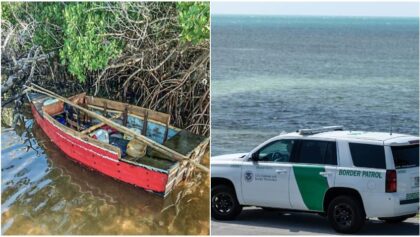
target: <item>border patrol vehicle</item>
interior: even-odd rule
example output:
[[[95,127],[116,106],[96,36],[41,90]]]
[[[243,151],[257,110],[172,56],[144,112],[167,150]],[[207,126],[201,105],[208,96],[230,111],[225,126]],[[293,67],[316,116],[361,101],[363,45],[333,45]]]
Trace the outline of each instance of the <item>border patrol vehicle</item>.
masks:
[[[341,126],[332,126],[316,129],[303,129],[271,138],[248,153],[217,156],[211,158],[211,217],[218,220],[233,220],[241,211],[243,206],[255,206],[270,209],[284,209],[319,213],[327,216],[332,228],[341,233],[354,233],[361,229],[366,219],[376,217],[386,222],[401,222],[410,217],[415,216],[419,209],[419,137],[407,135],[374,132],[344,131]]]

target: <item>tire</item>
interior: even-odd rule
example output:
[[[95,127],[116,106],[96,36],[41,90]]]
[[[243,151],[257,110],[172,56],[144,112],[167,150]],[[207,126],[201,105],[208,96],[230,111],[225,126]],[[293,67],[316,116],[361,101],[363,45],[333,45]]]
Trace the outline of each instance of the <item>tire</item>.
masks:
[[[414,214],[413,216],[409,216],[393,217],[386,217],[378,218],[378,219],[386,222],[387,223],[391,224],[400,223],[406,220],[411,217],[415,216]]]
[[[366,216],[360,201],[350,196],[338,196],[331,201],[328,207],[327,215],[330,223],[332,227],[336,232],[341,233],[349,234],[354,233],[360,230],[363,226],[366,220]]]
[[[224,185],[217,185],[211,189],[211,215],[213,219],[220,220],[232,220],[236,218],[240,213],[242,211],[242,207],[239,203],[236,196],[235,191],[231,187]]]

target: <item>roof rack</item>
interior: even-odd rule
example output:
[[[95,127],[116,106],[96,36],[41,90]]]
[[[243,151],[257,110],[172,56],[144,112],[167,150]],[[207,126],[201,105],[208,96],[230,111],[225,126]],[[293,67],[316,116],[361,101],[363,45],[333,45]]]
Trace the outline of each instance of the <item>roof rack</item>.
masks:
[[[301,135],[309,135],[326,132],[333,131],[341,131],[343,130],[343,126],[325,126],[327,127],[323,127],[311,129],[299,129],[297,132]]]

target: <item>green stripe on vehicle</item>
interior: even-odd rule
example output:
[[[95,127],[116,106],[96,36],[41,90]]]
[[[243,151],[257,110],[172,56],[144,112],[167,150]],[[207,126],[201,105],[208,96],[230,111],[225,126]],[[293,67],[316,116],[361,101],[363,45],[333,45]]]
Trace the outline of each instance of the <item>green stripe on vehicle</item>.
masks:
[[[321,166],[293,166],[294,175],[302,198],[306,207],[310,210],[319,211],[323,211],[323,199],[326,192],[328,188],[328,181],[326,177],[320,175],[320,172],[325,172],[325,168]]]

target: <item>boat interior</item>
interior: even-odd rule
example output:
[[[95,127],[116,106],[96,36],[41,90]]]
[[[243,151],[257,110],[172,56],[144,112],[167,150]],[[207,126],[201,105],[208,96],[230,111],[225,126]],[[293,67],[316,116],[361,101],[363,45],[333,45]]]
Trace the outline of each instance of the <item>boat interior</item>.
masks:
[[[192,133],[188,131],[177,128],[170,125],[170,115],[144,108],[110,100],[88,96],[84,93],[68,98],[73,102],[91,111],[110,119],[114,122],[124,126],[136,133],[147,137],[152,140],[184,155],[188,155],[207,138]],[[174,168],[178,162],[156,151],[150,147],[147,147],[145,155],[140,158],[137,158],[127,154],[127,146],[132,139],[129,135],[121,132],[92,117],[78,109],[57,99],[38,94],[30,94],[30,99],[35,106],[38,112],[47,114],[62,125],[75,131],[82,135],[87,135],[92,138],[96,139],[103,143],[111,145],[119,149],[121,155],[120,160],[135,165],[162,170],[168,171]]]

